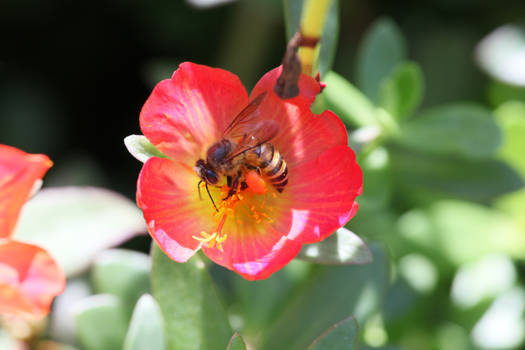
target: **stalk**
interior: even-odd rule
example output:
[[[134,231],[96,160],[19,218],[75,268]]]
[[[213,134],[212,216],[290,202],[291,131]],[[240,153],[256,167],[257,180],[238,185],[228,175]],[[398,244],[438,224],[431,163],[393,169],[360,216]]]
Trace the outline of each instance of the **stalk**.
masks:
[[[300,32],[302,36],[302,40],[298,52],[302,67],[302,72],[311,76],[315,76],[317,74],[317,70],[319,55],[320,42],[324,26],[328,13],[330,7],[333,0],[305,0],[302,12],[300,26]]]

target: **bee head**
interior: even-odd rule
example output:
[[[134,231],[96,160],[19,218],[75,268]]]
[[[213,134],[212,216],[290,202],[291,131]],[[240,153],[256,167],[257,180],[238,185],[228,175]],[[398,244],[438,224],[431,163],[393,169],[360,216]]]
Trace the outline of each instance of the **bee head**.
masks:
[[[210,167],[204,160],[200,159],[196,162],[194,169],[198,176],[204,181],[209,184],[213,185],[217,184],[219,180],[219,176],[217,172]]]

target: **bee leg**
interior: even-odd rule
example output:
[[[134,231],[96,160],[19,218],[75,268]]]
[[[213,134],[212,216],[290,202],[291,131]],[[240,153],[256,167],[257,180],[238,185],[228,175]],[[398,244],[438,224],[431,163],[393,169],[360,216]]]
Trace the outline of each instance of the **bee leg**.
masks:
[[[205,184],[206,190],[213,205],[216,211],[219,212],[219,210],[217,208],[216,204],[215,204],[213,199],[211,195],[208,187],[208,183],[206,182]]]
[[[245,190],[248,186],[246,182],[244,180],[242,183],[241,181],[240,187],[241,191]]]
[[[241,177],[241,176],[239,173],[234,179],[233,177],[232,183],[229,190],[228,195],[222,200],[226,200],[236,193],[239,185],[239,181]]]
[[[246,164],[246,168],[250,170],[254,170],[259,174],[257,175],[261,175],[261,171],[259,167],[257,166],[252,165],[248,164]]]
[[[227,176],[227,186],[231,188],[232,182],[232,178],[231,176]]]

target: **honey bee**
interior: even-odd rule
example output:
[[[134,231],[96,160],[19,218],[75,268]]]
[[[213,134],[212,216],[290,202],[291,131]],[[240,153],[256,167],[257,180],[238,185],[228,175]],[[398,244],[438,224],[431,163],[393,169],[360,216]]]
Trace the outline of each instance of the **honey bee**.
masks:
[[[200,159],[196,162],[194,170],[201,179],[198,184],[200,197],[200,184],[204,181],[208,195],[217,212],[217,208],[209,191],[208,185],[216,185],[221,182],[223,176],[226,176],[228,186],[230,189],[225,200],[237,192],[246,188],[245,175],[249,170],[255,170],[266,178],[278,192],[282,192],[288,181],[288,171],[286,163],[283,157],[270,141],[279,133],[279,124],[273,120],[261,120],[258,110],[267,93],[263,92],[251,101],[232,121],[223,132],[222,139],[207,149],[206,160]]]

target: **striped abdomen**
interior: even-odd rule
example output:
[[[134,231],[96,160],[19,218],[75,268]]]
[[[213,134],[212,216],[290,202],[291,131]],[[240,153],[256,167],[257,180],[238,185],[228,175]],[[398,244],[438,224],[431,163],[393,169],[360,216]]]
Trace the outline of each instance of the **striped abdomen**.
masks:
[[[258,167],[278,192],[282,192],[288,182],[288,169],[284,159],[280,153],[272,144],[267,142],[256,147],[246,158],[247,162],[251,165]]]

